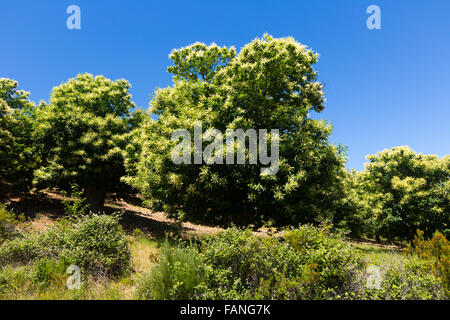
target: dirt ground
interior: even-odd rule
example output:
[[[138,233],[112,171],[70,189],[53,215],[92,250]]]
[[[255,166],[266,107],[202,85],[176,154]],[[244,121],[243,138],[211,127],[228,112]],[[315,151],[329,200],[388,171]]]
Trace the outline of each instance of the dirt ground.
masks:
[[[186,237],[196,237],[206,235],[215,234],[224,229],[221,228],[201,225],[188,222],[180,223],[174,220],[167,218],[163,212],[154,212],[138,205],[139,200],[127,201],[123,199],[118,200],[113,198],[107,198],[105,205],[105,213],[110,213],[119,211],[123,212],[121,223],[125,230],[131,232],[138,228],[142,231],[151,236],[157,238],[165,237],[166,233],[174,233]],[[36,191],[25,194],[11,195],[4,195],[0,197],[0,203],[4,203],[14,212],[18,214],[23,214],[34,230],[44,230],[50,226],[56,220],[64,216],[64,208],[62,201],[68,199],[53,191],[44,190],[42,191]]]
[[[108,197],[105,203],[105,213],[111,213],[119,211],[123,212],[121,223],[124,228],[127,232],[132,232],[136,229],[139,229],[151,237],[159,239],[165,237],[167,233],[179,235],[185,238],[197,238],[202,236],[215,234],[225,229],[218,227],[201,225],[189,222],[179,222],[167,218],[163,212],[154,212],[139,205],[141,201],[137,198],[123,199],[117,199],[114,197]],[[23,213],[31,227],[36,230],[45,230],[57,219],[64,216],[64,207],[61,200],[68,200],[61,195],[54,191],[44,190],[15,195],[7,194],[0,195],[0,202],[5,204],[16,213],[20,214]],[[378,243],[369,239],[349,239],[350,242],[357,244],[366,244],[387,249],[401,249],[402,245],[387,243]],[[265,229],[260,229],[253,233],[266,236],[270,233]]]

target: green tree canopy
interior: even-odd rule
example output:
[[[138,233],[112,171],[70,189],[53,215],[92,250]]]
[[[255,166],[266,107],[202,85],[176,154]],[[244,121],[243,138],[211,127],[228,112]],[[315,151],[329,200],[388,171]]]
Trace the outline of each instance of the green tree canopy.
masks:
[[[129,110],[135,106],[131,100],[130,85],[126,80],[120,80],[112,81],[102,76],[93,76],[89,74],[82,74],[54,88],[48,104],[43,103],[39,106],[37,114],[37,126],[35,132],[37,138],[43,146],[44,161],[41,167],[35,171],[35,184],[42,186],[49,186],[65,188],[70,184],[74,183],[82,187],[93,210],[99,210],[103,205],[106,192],[115,190],[119,185],[119,179],[124,174],[123,157],[123,152],[129,127]]]
[[[206,81],[211,82],[214,78],[215,73],[221,69],[237,54],[233,47],[229,48],[224,47],[220,47],[213,43],[209,46],[202,43],[197,42],[189,46],[179,49],[173,50],[169,57],[175,64],[167,68],[169,72],[175,75],[175,80],[200,81]]]
[[[31,182],[34,170],[38,164],[39,160],[39,147],[35,143],[32,133],[34,124],[35,112],[35,107],[33,103],[28,100],[29,93],[18,89],[18,82],[7,78],[0,78],[0,179],[13,185],[19,188],[27,188],[31,187]]]
[[[286,223],[313,222],[319,219],[332,217],[338,204],[342,201],[345,171],[343,165],[345,161],[342,148],[329,144],[328,137],[332,129],[326,122],[311,119],[310,112],[320,112],[324,107],[322,84],[317,81],[317,73],[312,66],[317,62],[318,55],[291,38],[276,39],[269,36],[248,43],[236,56],[234,48],[218,48],[215,44],[208,46],[199,43],[172,52],[171,56],[174,65],[168,68],[174,75],[174,86],[158,90],[151,103],[153,112],[158,116],[158,121],[148,120],[143,127],[141,134],[142,143],[136,166],[129,169],[131,173],[124,180],[140,190],[148,206],[155,210],[164,210],[172,217],[199,220],[215,223],[259,224],[265,221],[272,221],[277,224]],[[250,164],[247,151],[245,164],[240,165],[200,164],[194,165],[186,164],[176,165],[171,160],[171,151],[176,143],[170,139],[175,129],[187,129],[193,135],[195,121],[202,121],[204,133],[208,129],[217,129],[225,133],[226,129],[278,129],[280,133],[280,151],[279,172],[275,175],[261,175],[259,164]],[[136,154],[130,153],[129,157],[136,160]],[[211,142],[204,142],[203,149]]]
[[[362,213],[368,235],[381,236],[389,238],[412,239],[418,229],[424,231],[427,236],[432,236],[436,229],[449,235],[450,211],[450,155],[439,159],[434,155],[425,155],[415,152],[407,146],[403,146],[382,151],[375,155],[369,155],[365,170],[357,176],[359,197],[365,208]]]

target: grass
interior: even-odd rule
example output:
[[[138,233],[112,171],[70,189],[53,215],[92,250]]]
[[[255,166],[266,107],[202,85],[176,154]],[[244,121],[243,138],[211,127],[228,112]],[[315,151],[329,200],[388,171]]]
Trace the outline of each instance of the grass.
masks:
[[[406,259],[404,251],[400,249],[395,249],[389,248],[368,244],[352,244],[363,256],[368,265],[376,265],[378,266],[389,265],[397,261]]]
[[[151,239],[144,235],[139,236],[130,236],[131,243],[130,248],[132,255],[132,273],[117,279],[110,279],[104,278],[97,280],[90,278],[82,279],[82,286],[80,290],[69,290],[66,285],[68,275],[63,273],[54,275],[48,285],[43,286],[33,283],[31,266],[6,266],[0,269],[0,300],[123,300],[132,299],[136,288],[136,284],[143,275],[150,270],[153,264],[157,261],[159,249],[159,245],[157,241]],[[13,278],[12,285],[8,287],[2,287],[2,277],[8,277],[10,283]]]
[[[159,249],[158,250],[159,243],[145,236],[140,236],[142,237],[135,238],[131,243],[132,262],[134,271],[137,273],[149,272],[148,271],[157,260]]]

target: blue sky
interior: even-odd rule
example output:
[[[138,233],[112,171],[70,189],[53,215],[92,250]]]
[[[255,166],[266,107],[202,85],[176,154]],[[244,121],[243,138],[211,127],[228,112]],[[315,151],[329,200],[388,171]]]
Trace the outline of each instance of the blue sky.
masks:
[[[267,33],[276,37],[291,36],[321,54],[317,68],[320,80],[324,83],[327,101],[326,109],[316,117],[326,119],[335,127],[330,141],[348,146],[349,159],[347,167],[362,170],[366,155],[399,145],[408,145],[418,152],[443,156],[450,153],[450,18],[450,0],[376,0],[364,1],[360,0],[270,1],[263,0],[217,1],[69,0],[16,0],[0,2],[0,76],[19,80],[21,88],[31,92],[31,100],[47,100],[52,87],[82,72],[101,74],[113,79],[126,78],[132,85],[133,99],[139,107],[147,108],[152,94],[156,88],[169,86],[172,80],[166,69],[170,62],[167,56],[171,50],[199,41],[240,48],[253,39]],[[82,30],[68,30],[66,26],[66,8],[73,3],[81,7]],[[381,8],[381,30],[369,30],[366,26],[366,8],[373,3]]]

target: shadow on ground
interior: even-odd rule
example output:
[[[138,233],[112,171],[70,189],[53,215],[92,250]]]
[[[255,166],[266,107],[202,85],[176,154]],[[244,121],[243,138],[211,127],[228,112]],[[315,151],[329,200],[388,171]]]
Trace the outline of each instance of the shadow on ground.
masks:
[[[129,210],[122,210],[123,214],[121,218],[120,222],[124,229],[128,233],[132,233],[135,229],[139,229],[146,234],[152,237],[152,238],[161,239],[165,238],[167,234],[171,234],[177,236],[183,236],[194,230],[175,222],[165,221],[161,221],[151,218],[150,216],[144,215],[137,211]],[[105,206],[105,214],[111,214],[118,211],[116,208]]]
[[[19,194],[3,196],[0,198],[0,202],[6,204],[8,208],[18,215],[23,213],[26,219],[37,219],[40,215],[44,215],[52,219],[56,219],[64,215],[64,207],[60,199],[48,197],[45,193],[37,192],[32,192],[34,193]]]
[[[104,214],[111,214],[119,211],[123,213],[120,222],[126,232],[130,234],[137,228],[152,238],[161,239],[165,238],[168,233],[176,236],[183,236],[195,230],[176,222],[169,220],[163,220],[154,218],[149,214],[142,213],[143,208],[138,207],[140,203],[139,199],[120,199],[122,203],[124,202],[133,204],[135,206],[129,206],[125,209],[121,206],[117,204],[119,199],[113,198],[109,198],[104,209]],[[64,197],[54,192],[44,191],[26,193],[12,192],[0,192],[0,203],[6,204],[9,210],[17,214],[23,214],[27,220],[37,220],[44,217],[53,221],[65,216],[63,203]]]

